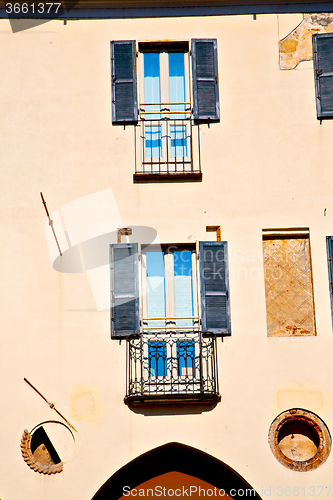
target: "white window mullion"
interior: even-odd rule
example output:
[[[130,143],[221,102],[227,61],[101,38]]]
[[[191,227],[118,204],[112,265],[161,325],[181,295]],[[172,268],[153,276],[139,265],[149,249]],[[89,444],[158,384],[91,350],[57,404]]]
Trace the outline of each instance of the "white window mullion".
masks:
[[[164,103],[168,103],[169,101],[169,75],[168,56],[168,52],[161,52],[160,55],[160,63],[161,85],[161,102]],[[161,107],[164,108],[169,107],[164,105]]]
[[[175,318],[175,305],[174,276],[174,258],[173,253],[166,252],[164,256],[165,268],[165,278],[166,286],[165,284],[166,296],[166,317],[171,318]],[[175,325],[175,320],[167,320],[167,324],[171,327]]]
[[[197,259],[196,252],[192,251],[192,281],[193,303],[193,315],[196,319],[197,318],[199,317],[198,296],[199,298],[198,292],[197,263]],[[199,329],[199,323],[197,319],[197,321],[193,323],[195,328]]]
[[[147,295],[147,271],[146,256],[146,252],[142,252],[141,255],[141,274],[140,272],[141,278],[141,296],[142,312],[141,317],[143,318],[147,318],[148,316]],[[143,328],[144,327],[148,325],[148,321],[144,321],[142,324]]]
[[[161,114],[162,121],[161,122],[162,152],[161,161],[165,162],[161,166],[161,171],[167,171],[167,162],[170,157],[170,147],[168,135],[169,129],[168,125],[165,119],[169,116],[164,112],[170,107],[164,103],[168,103],[169,99],[168,58],[168,52],[160,52],[160,62],[161,100],[162,104],[160,108],[165,111]]]

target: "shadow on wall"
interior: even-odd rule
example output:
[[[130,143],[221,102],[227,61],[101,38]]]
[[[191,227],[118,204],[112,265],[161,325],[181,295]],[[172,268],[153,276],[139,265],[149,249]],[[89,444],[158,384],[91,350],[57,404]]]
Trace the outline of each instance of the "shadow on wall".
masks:
[[[192,406],[188,404],[183,406],[184,405],[173,405],[169,403],[162,405],[140,406],[137,407],[133,406],[127,406],[133,413],[142,414],[146,416],[154,416],[173,415],[177,415],[200,414],[204,412],[212,411],[217,405],[217,402],[210,404],[196,404]]]
[[[62,255],[60,256],[57,244],[47,219],[45,223],[46,236],[49,253],[52,265],[55,270],[62,273],[86,273],[90,284],[96,305],[98,311],[109,309],[110,305],[109,251],[109,244],[117,242],[117,229],[123,227],[122,221],[112,189],[108,189],[103,191],[86,196],[67,204],[50,214],[54,230],[58,240]],[[157,232],[154,228],[143,226],[131,226],[133,235],[123,238],[123,242],[134,242],[148,244],[158,244]]]

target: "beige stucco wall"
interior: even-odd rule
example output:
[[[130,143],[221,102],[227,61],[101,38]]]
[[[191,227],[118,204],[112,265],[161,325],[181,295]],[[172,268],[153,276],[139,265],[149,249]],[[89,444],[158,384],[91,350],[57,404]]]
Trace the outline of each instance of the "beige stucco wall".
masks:
[[[325,238],[333,233],[332,162],[332,122],[319,123],[316,118],[313,68],[311,63],[300,64],[295,71],[280,71],[278,64],[278,41],[300,22],[300,16],[261,15],[232,17],[93,21],[52,22],[12,35],[8,21],[0,21],[1,55],[0,59],[1,145],[1,289],[2,321],[0,374],[2,395],[0,496],[2,500],[89,499],[116,470],[141,453],[174,440],[204,450],[236,469],[260,494],[271,487],[271,498],[278,498],[278,486],[302,487],[331,485],[332,456],[317,470],[306,473],[291,472],[276,461],[268,447],[267,434],[272,420],[282,411],[297,405],[315,412],[333,429],[332,393],[331,389],[333,345]],[[148,225],[156,229],[161,242],[184,242],[207,239],[206,225],[220,225],[229,246],[232,337],[218,342],[219,378],[222,400],[213,411],[190,414],[158,414],[149,416],[131,411],[122,401],[125,394],[125,344],[110,340],[109,311],[98,311],[86,274],[59,273],[52,268],[45,235],[45,212],[38,192],[43,191],[50,213],[77,199],[112,188],[124,226]],[[110,39],[188,39],[201,37],[218,38],[221,122],[200,128],[203,181],[198,183],[133,184],[134,162],[134,129],[111,126]],[[310,227],[317,337],[308,338],[267,338],[262,250],[262,228]],[[19,452],[22,431],[57,416],[22,380],[25,376],[62,412],[77,429],[75,450],[62,473],[50,478],[30,471]],[[84,228],[88,221],[78,213],[76,226]]]

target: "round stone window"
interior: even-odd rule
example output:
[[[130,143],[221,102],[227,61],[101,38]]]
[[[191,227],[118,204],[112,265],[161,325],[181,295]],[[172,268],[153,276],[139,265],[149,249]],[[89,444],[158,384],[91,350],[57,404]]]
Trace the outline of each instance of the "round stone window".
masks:
[[[36,426],[32,431],[24,430],[21,442],[21,450],[23,458],[27,465],[36,472],[49,475],[62,472],[64,463],[70,458],[74,448],[74,437],[72,432],[67,426],[60,422],[54,421],[46,421]]]
[[[306,471],[315,469],[321,465],[327,458],[330,452],[331,446],[331,437],[328,429],[326,425],[318,416],[313,413],[303,409],[291,409],[281,413],[271,424],[269,432],[269,444],[274,455],[280,463],[289,468],[296,471]]]

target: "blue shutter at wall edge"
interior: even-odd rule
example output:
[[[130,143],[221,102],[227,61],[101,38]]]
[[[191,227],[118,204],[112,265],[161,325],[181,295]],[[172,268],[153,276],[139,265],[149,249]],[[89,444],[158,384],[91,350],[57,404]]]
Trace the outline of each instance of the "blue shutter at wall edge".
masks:
[[[229,288],[228,259],[227,242],[199,242],[200,279],[201,299],[201,309],[202,329],[203,335],[207,335],[224,336],[231,335]]]

